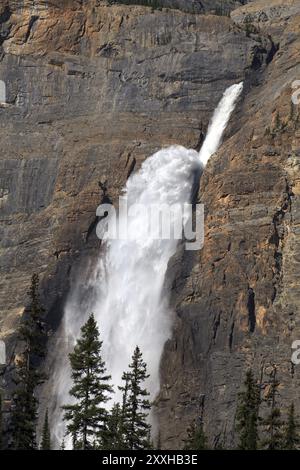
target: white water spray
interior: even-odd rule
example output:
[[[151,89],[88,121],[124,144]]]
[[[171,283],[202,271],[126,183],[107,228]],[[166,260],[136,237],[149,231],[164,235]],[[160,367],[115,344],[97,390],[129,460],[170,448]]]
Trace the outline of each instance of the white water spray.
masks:
[[[218,149],[220,145],[222,137],[235,106],[237,100],[240,95],[243,88],[243,82],[242,82],[228,88],[225,92],[213,115],[213,117],[209,126],[206,138],[200,151],[199,159],[205,167],[209,159]]]
[[[135,345],[140,346],[151,377],[147,385],[153,399],[159,390],[159,364],[164,345],[171,333],[171,316],[168,306],[168,295],[162,295],[165,277],[169,260],[175,254],[178,241],[173,239],[166,240],[147,238],[149,219],[147,211],[141,210],[127,220],[130,237],[126,240],[105,240],[106,250],[100,258],[93,276],[88,280],[86,288],[91,290],[93,295],[84,306],[79,306],[79,296],[76,290],[72,294],[66,308],[60,335],[69,339],[72,346],[89,314],[93,312],[99,324],[103,346],[103,354],[115,388],[115,402],[120,399],[117,387],[121,382],[122,371],[127,370]],[[180,146],[174,146],[159,151],[145,161],[139,171],[128,179],[124,192],[127,198],[128,207],[138,203],[144,206],[184,204],[190,202],[191,192],[196,171],[205,166],[209,158],[219,147],[223,133],[243,86],[242,82],[227,89],[213,116],[206,138],[200,153]],[[55,364],[53,378],[56,400],[52,417],[55,438],[61,441],[64,433],[64,425],[60,408],[62,404],[70,403],[68,392],[70,388],[70,372],[65,350],[60,355]]]

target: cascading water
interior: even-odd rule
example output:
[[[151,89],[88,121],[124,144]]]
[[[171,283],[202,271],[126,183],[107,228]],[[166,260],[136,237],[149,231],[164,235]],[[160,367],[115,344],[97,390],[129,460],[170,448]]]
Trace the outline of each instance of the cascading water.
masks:
[[[211,122],[208,129],[207,135],[200,151],[199,158],[204,167],[205,167],[209,159],[219,148],[224,131],[225,130],[231,115],[235,107],[236,102],[242,91],[243,87],[243,82],[242,82],[228,88],[225,92],[213,115]]]
[[[140,346],[150,374],[148,388],[153,399],[159,390],[159,364],[164,345],[171,332],[171,317],[166,296],[162,294],[168,263],[176,251],[178,240],[149,238],[149,212],[144,209],[154,204],[157,207],[179,205],[183,205],[190,202],[192,188],[196,171],[203,168],[212,154],[218,149],[223,133],[243,87],[242,83],[227,88],[214,114],[205,140],[200,153],[180,146],[174,146],[159,151],[145,161],[139,172],[130,177],[123,192],[129,208],[137,204],[134,213],[127,218],[127,229],[128,237],[124,239],[104,239],[106,249],[99,259],[97,267],[85,286],[92,294],[84,306],[80,300],[78,290],[74,290],[66,307],[57,345],[59,356],[54,362],[54,372],[52,377],[55,399],[52,416],[54,433],[57,440],[61,441],[64,435],[61,406],[71,401],[68,392],[70,388],[70,372],[67,357],[67,350],[61,351],[68,343],[71,348],[88,316],[92,311],[99,324],[103,346],[103,355],[115,389],[114,402],[120,399],[117,387],[121,382],[122,371],[127,370],[135,345]],[[182,215],[181,211],[173,213],[173,223],[182,223]]]

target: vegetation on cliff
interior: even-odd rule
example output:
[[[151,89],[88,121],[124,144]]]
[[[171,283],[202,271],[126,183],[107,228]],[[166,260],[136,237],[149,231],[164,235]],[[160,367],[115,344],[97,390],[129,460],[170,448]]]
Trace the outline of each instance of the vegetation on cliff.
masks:
[[[262,384],[256,380],[251,369],[247,371],[242,390],[239,395],[239,399],[236,416],[236,428],[239,438],[239,444],[238,448],[242,450],[294,450],[298,448],[299,443],[298,426],[295,415],[294,404],[290,405],[286,424],[281,416],[281,411],[278,403],[279,389],[280,383],[277,378],[277,371],[275,366],[273,366],[267,386],[267,392],[264,398],[261,398],[262,390]],[[264,401],[268,409],[262,417],[260,414],[260,407]]]
[[[24,346],[16,366],[16,376],[15,380],[17,387],[13,396],[12,410],[12,414],[10,426],[10,432],[11,438],[10,447],[15,450],[36,449],[37,445],[36,440],[36,429],[38,406],[38,399],[36,393],[36,388],[45,380],[45,376],[39,371],[38,367],[40,360],[45,356],[45,341],[46,337],[45,324],[43,320],[44,310],[40,300],[39,291],[39,280],[38,275],[34,274],[31,281],[31,286],[28,294],[30,299],[30,303],[24,313],[18,333],[19,343]]]

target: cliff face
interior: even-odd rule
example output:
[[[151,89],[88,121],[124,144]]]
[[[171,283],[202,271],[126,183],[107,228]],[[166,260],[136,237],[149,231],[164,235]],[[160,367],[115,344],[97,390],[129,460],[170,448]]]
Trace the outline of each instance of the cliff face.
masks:
[[[6,334],[15,329],[16,318],[22,313],[31,274],[34,270],[41,274],[48,308],[56,307],[67,290],[70,271],[75,259],[96,253],[99,244],[94,234],[95,211],[102,197],[99,181],[106,182],[108,196],[114,201],[131,171],[156,149],[176,142],[192,148],[198,144],[201,126],[205,129],[212,111],[228,84],[241,80],[251,65],[257,42],[234,28],[229,18],[186,14],[177,10],[160,11],[138,6],[110,6],[103,2],[92,0],[87,2],[75,1],[9,1],[1,10],[1,48],[0,77],[6,82],[8,106],[0,108],[1,168],[1,301],[1,333]]]
[[[257,367],[274,359],[280,370],[283,406],[291,396],[300,407],[296,394],[299,372],[290,367],[290,346],[299,331],[297,274],[298,260],[298,188],[299,130],[295,118],[289,119],[292,81],[300,77],[297,56],[299,48],[299,8],[296,1],[282,2],[271,0],[267,8],[260,1],[234,10],[231,19],[226,16],[192,14],[176,9],[153,10],[142,6],[110,5],[103,1],[9,0],[0,7],[0,77],[7,85],[7,104],[0,107],[0,208],[1,212],[0,245],[0,335],[7,338],[13,334],[26,301],[26,293],[32,272],[40,273],[50,325],[57,326],[69,284],[78,264],[98,255],[99,243],[94,233],[96,208],[102,199],[104,184],[110,200],[115,201],[128,176],[153,151],[173,143],[197,148],[200,135],[226,87],[245,79],[244,98],[228,131],[226,143],[209,165],[201,181],[200,197],[207,210],[205,248],[198,254],[179,254],[170,267],[170,277],[173,281],[172,301],[176,311],[174,338],[167,344],[162,364],[162,389],[157,411],[165,447],[179,446],[191,418],[198,414],[200,405],[205,402],[205,427],[212,440],[217,441],[226,429],[228,444],[233,442],[234,402],[247,364],[254,362]],[[282,129],[274,131],[277,110],[284,125]],[[227,2],[230,9],[241,2]],[[266,122],[272,133],[266,135]],[[203,13],[208,3],[203,1]]]
[[[289,404],[294,401],[296,409],[300,409],[299,393],[300,369],[291,363],[292,343],[300,338],[299,267],[300,240],[299,235],[299,174],[300,152],[299,107],[291,104],[292,89],[291,84],[300,77],[300,68],[298,63],[300,6],[298,2],[269,2],[269,6],[260,0],[231,14],[234,22],[251,25],[251,30],[270,34],[278,51],[257,80],[256,86],[248,91],[237,115],[241,128],[222,147],[218,154],[210,161],[202,179],[199,197],[206,210],[206,232],[204,249],[199,253],[178,255],[170,268],[170,275],[173,279],[173,304],[177,312],[175,332],[172,340],[166,346],[162,369],[163,383],[159,408],[162,438],[167,447],[175,447],[184,436],[184,431],[194,416],[203,414],[205,428],[213,445],[233,446],[236,442],[234,423],[237,396],[247,368],[253,367],[258,378],[262,378],[263,389],[265,394],[270,373],[275,363],[280,381],[280,406],[284,416]]]

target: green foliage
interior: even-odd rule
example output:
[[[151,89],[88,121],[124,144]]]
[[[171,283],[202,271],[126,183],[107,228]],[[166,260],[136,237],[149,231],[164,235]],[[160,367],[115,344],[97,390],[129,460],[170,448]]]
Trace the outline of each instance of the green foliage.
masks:
[[[283,436],[283,449],[286,450],[293,450],[297,449],[300,443],[300,441],[298,433],[298,425],[296,421],[294,404],[293,402],[290,406],[288,416],[288,420],[286,424]]]
[[[36,387],[42,383],[46,378],[38,370],[39,361],[45,356],[45,341],[46,333],[43,319],[44,309],[40,302],[39,291],[39,281],[38,277],[35,273],[32,277],[30,290],[28,294],[30,298],[30,304],[26,309],[20,326],[18,339],[24,346],[24,350],[16,368],[16,378],[15,380],[17,387],[13,397],[11,422],[10,427],[12,438],[12,448],[16,450],[25,450],[36,449],[36,428],[38,401],[35,394]]]
[[[13,397],[13,403],[11,423],[12,433],[12,448],[15,450],[32,450],[36,449],[36,433],[37,411],[38,402],[34,394],[34,386],[29,377],[22,376],[24,377],[24,382],[20,384],[18,389]]]
[[[74,352],[69,355],[71,365],[72,373],[73,386],[70,391],[70,395],[74,397],[76,401],[75,404],[66,405],[62,408],[65,410],[64,418],[68,423],[67,430],[73,439],[73,447],[76,449],[90,449],[95,447],[97,442],[102,447],[106,441],[105,433],[107,428],[108,414],[104,404],[109,400],[109,396],[112,392],[112,388],[109,383],[111,376],[106,373],[105,363],[102,359],[101,354],[102,343],[99,339],[99,333],[96,322],[92,314],[81,330],[81,336],[74,349]]]
[[[271,378],[270,388],[266,398],[267,403],[270,409],[269,414],[262,420],[262,424],[265,429],[265,438],[262,444],[263,447],[268,450],[278,450],[282,448],[282,443],[283,437],[282,432],[283,422],[281,419],[281,413],[280,409],[277,404],[278,388],[280,384],[278,380],[277,381],[276,367],[274,366]]]
[[[42,432],[42,436],[41,447],[40,445],[41,450],[51,450],[51,435],[49,425],[48,414],[48,410],[47,408],[45,415],[43,427]]]
[[[244,383],[244,390],[239,395],[239,401],[236,416],[236,428],[239,434],[239,449],[246,450],[256,450],[258,443],[258,419],[260,400],[260,394],[259,387],[254,377],[252,370],[250,370],[246,373],[246,377]]]
[[[207,449],[207,438],[205,434],[203,429],[203,425],[202,420],[198,425],[194,420],[193,422],[187,431],[187,438],[185,441],[185,445],[184,450],[203,450]]]
[[[137,346],[132,357],[132,363],[129,365],[130,371],[124,373],[122,378],[124,382],[124,386],[119,388],[123,391],[122,416],[122,427],[124,448],[135,450],[149,449],[152,445],[150,441],[150,426],[147,421],[149,411],[151,407],[150,403],[148,399],[149,393],[143,386],[144,381],[148,378],[146,363],[143,361],[142,354],[138,346]]]
[[[122,410],[120,404],[114,404],[110,413],[108,417],[106,437],[106,441],[104,444],[104,448],[110,450],[121,450],[125,448],[124,441],[124,434],[122,414]]]
[[[131,381],[131,376],[129,372],[124,372],[122,376],[122,380],[124,385],[117,388],[123,392],[122,397],[122,403],[121,412],[120,425],[121,449],[130,449],[128,435],[129,437],[129,420],[130,416],[129,411],[129,397]]]

